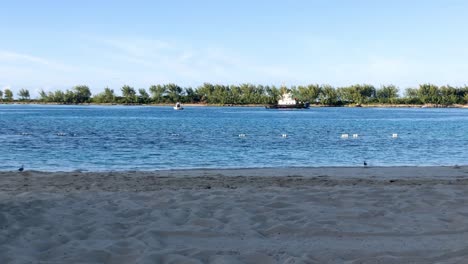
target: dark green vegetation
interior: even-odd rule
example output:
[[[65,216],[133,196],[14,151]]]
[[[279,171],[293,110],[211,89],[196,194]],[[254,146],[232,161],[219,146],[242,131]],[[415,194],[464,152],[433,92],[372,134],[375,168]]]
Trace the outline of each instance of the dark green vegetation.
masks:
[[[431,104],[443,106],[458,104],[468,104],[468,86],[461,87],[443,86],[438,86],[430,84],[423,84],[416,88],[407,88],[404,92],[404,96],[400,97],[399,88],[393,85],[388,85],[377,88],[371,85],[361,84],[343,87],[333,87],[329,85],[319,85],[315,84],[304,86],[281,87],[246,84],[236,85],[222,85],[206,83],[195,89],[190,87],[184,88],[174,84],[154,85],[149,87],[148,91],[143,88],[137,89],[127,85],[121,87],[119,96],[113,89],[105,88],[104,91],[93,96],[88,86],[81,85],[65,91],[57,90],[53,92],[41,91],[38,99],[31,100],[29,91],[25,89],[19,90],[16,101],[10,88],[0,92],[0,101],[7,102],[34,102],[68,104],[96,103],[101,104],[172,104],[176,102],[189,103],[202,103],[218,105],[232,105],[271,104],[276,103],[282,93],[289,91],[300,101],[309,101],[312,105],[337,106],[347,105],[390,104]]]

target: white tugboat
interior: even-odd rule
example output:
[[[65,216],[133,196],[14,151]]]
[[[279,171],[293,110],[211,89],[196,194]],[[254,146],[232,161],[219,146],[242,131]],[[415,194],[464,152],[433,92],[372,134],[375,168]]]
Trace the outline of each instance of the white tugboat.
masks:
[[[185,109],[181,106],[180,102],[177,102],[175,106],[173,107],[175,111],[176,110],[181,110]]]
[[[305,109],[309,108],[309,102],[299,102],[294,98],[293,100],[292,95],[289,91],[288,93],[283,94],[278,102],[278,104],[270,105],[266,106],[266,108],[271,109]]]

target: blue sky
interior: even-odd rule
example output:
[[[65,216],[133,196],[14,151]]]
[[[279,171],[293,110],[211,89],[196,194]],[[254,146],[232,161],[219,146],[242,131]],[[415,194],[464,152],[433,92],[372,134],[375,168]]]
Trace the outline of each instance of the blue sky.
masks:
[[[87,84],[95,93],[107,87],[119,90],[124,83],[138,88],[147,88],[152,84],[172,82],[184,86],[197,86],[205,82],[228,84],[249,83],[259,84],[292,85],[315,83],[338,86],[359,83],[399,85],[401,89],[423,83],[462,85],[468,84],[468,19],[468,1],[455,0],[425,1],[358,1],[325,1],[184,1],[180,0],[166,1],[31,1],[3,1],[0,13],[0,89],[9,88],[15,91],[25,87],[36,94],[38,90],[67,89],[79,84]]]

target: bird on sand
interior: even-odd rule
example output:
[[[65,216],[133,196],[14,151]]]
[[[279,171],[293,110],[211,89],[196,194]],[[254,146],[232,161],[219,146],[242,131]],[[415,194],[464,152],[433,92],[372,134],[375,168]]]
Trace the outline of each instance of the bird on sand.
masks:
[[[363,162],[364,167],[368,167],[366,166],[368,165],[366,161]]]
[[[24,165],[20,165],[22,166],[17,170],[21,172],[24,170]]]

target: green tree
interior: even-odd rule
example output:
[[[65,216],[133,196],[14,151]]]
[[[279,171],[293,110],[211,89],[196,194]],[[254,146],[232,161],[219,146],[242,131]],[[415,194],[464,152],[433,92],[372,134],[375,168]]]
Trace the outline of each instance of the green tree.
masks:
[[[190,88],[186,88],[185,91],[186,96],[184,97],[186,98],[185,102],[188,103],[195,103],[200,102],[200,98],[198,94],[193,88],[189,87]]]
[[[266,92],[267,99],[266,103],[269,104],[276,104],[280,96],[280,91],[277,87],[273,86],[270,87],[268,86],[265,88]]]
[[[182,95],[183,89],[179,86],[175,84],[171,83],[165,85],[169,102],[174,103],[179,102]]]
[[[435,85],[431,84],[423,84],[419,86],[418,93],[419,98],[423,104],[440,104],[441,102],[441,97],[439,91],[439,87]]]
[[[229,86],[219,85],[221,84],[216,84],[211,94],[211,98],[210,100],[212,103],[225,105],[223,104],[232,104],[233,102],[232,94]]]
[[[89,103],[91,96],[91,92],[88,86],[82,85],[78,85],[80,86],[76,86],[73,88],[74,92],[74,103]]]
[[[264,85],[253,85],[253,104],[264,104],[268,102],[268,98],[266,88]]]
[[[13,101],[13,92],[9,89],[8,88],[4,90],[4,93],[5,101],[9,102]]]
[[[0,101],[3,101],[3,92],[4,91],[0,90]]]
[[[150,97],[146,90],[143,88],[142,88],[138,90],[139,92],[139,97],[138,99],[139,103],[146,104],[150,102]]]
[[[440,87],[439,91],[440,93],[441,99],[440,103],[447,106],[447,105],[451,105],[455,104],[460,103],[463,101],[458,90],[458,89],[455,88],[448,85],[446,86],[444,86]]]
[[[200,98],[200,101],[204,103],[212,103],[211,100],[211,95],[214,90],[214,86],[212,84],[208,83],[204,83],[203,85],[197,88],[197,92]]]
[[[266,88],[262,85],[257,85],[255,86],[254,87],[254,104],[262,104],[266,103],[267,99],[266,92]]]
[[[345,95],[346,94],[351,98],[347,98],[347,100],[351,103],[359,104],[368,103],[372,101],[375,97],[375,95],[376,91],[374,86],[366,84],[357,84],[343,89],[342,94],[346,91]]]
[[[341,87],[335,90],[338,97],[338,100],[344,104],[348,104],[355,103],[356,98],[355,93],[352,87]]]
[[[396,103],[417,104],[426,103],[447,105],[468,103],[468,86],[460,87],[453,87],[448,85],[439,87],[431,84],[423,84],[416,88],[410,88],[406,89],[404,97],[398,98],[398,88],[393,85],[385,85],[377,89],[373,85],[359,84],[337,88],[327,85],[321,86],[314,84],[303,86],[278,87],[273,86],[255,85],[247,83],[239,85],[227,85],[206,83],[195,89],[190,87],[186,88],[171,83],[162,85],[152,85],[149,89],[150,94],[144,89],[138,89],[138,96],[134,88],[127,85],[122,87],[122,96],[116,96],[113,90],[107,88],[92,98],[92,102],[103,103],[112,103],[116,102],[130,104],[139,103],[143,104],[153,102],[158,103],[169,102],[173,103],[177,101],[194,103],[225,104],[271,104],[276,103],[282,93],[291,92],[294,97],[301,101],[306,101],[320,103],[324,105],[361,104],[374,102],[387,103]],[[39,100],[43,102],[53,102],[66,104],[91,102],[91,90],[86,86],[74,86],[71,90],[47,92],[41,90],[39,94]],[[7,101],[14,101],[13,94],[10,89],[0,92],[0,100]],[[17,93],[19,100],[30,100],[29,90],[22,89]]]
[[[124,101],[124,103],[128,104],[132,104],[136,102],[136,93],[134,88],[127,85],[124,85],[121,89]]]
[[[246,84],[242,84],[239,86],[241,93],[241,104],[248,104],[255,103],[256,98],[255,90],[255,86],[251,84],[245,83]]]
[[[57,90],[56,91],[48,93],[48,97],[50,102],[61,103],[65,103],[65,93],[63,91]]]
[[[93,101],[97,103],[115,103],[116,98],[115,97],[114,90],[107,87],[106,87],[102,93],[100,93],[93,98]]]
[[[50,100],[50,99],[47,94],[44,90],[41,90],[39,93],[40,99],[38,99],[42,102],[49,102]]]
[[[30,96],[30,94],[28,90],[26,89],[22,89],[18,92],[18,96],[21,98],[19,99],[23,101],[25,100],[29,100]]]
[[[406,88],[405,93],[405,103],[408,104],[420,104],[422,103],[419,97],[418,89],[416,88]]]
[[[321,88],[321,92],[319,96],[319,99],[321,104],[330,106],[337,105],[338,103],[338,96],[337,92],[332,86],[328,85],[323,85]]]
[[[279,89],[280,96],[286,93],[292,92],[291,91],[291,89],[289,89],[284,85],[282,85]]]
[[[321,88],[318,84],[309,84],[311,85],[303,86],[298,86],[298,99],[302,101],[314,103],[318,101],[317,100],[320,94]]]
[[[232,103],[237,105],[242,104],[242,92],[239,86],[237,85],[230,85],[229,88],[231,95],[232,99]],[[277,100],[276,98],[275,101]]]
[[[385,86],[385,85],[378,89],[377,89],[376,93],[376,97],[379,102],[382,103],[389,103],[393,104],[395,103],[397,98],[398,98],[398,91],[399,91],[397,87],[393,85],[389,85]]]
[[[293,99],[294,99],[298,100],[299,92],[297,87],[296,86],[292,86],[288,89],[292,95]]]
[[[464,87],[459,89],[459,93],[460,93],[459,95],[461,99],[461,103],[464,104],[468,104],[468,86],[464,86]]]
[[[369,103],[373,101],[375,101],[376,95],[376,88],[372,85],[366,84],[362,84],[364,85],[360,85],[360,92],[361,96],[365,99],[364,103]]]
[[[79,103],[78,96],[77,98],[77,93],[76,93],[72,91],[67,89],[64,93],[63,96],[63,103],[68,104],[75,104]]]
[[[164,101],[164,97],[166,96],[167,90],[166,92],[166,87],[162,85],[151,85],[149,89],[150,92],[154,103],[163,103]]]

